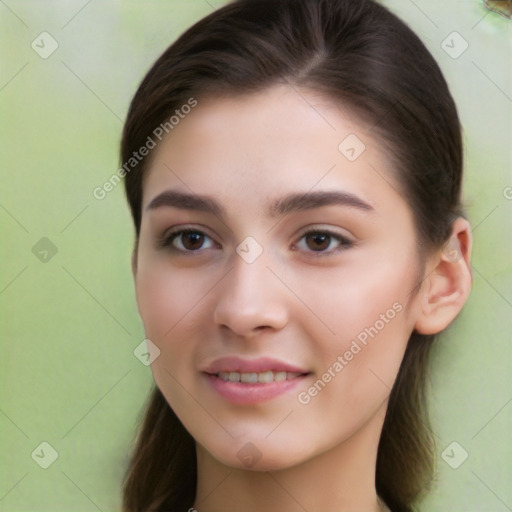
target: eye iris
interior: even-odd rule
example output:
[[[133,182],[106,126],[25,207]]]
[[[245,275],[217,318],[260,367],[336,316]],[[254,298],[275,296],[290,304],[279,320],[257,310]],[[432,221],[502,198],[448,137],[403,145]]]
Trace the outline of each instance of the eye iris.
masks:
[[[314,251],[319,251],[324,250],[329,247],[330,240],[330,236],[326,234],[316,233],[314,234],[310,234],[306,236],[308,248]],[[313,244],[308,243],[313,240]]]
[[[183,246],[188,250],[197,250],[203,245],[204,241],[204,237],[201,233],[195,232],[191,232],[182,234],[182,238]]]

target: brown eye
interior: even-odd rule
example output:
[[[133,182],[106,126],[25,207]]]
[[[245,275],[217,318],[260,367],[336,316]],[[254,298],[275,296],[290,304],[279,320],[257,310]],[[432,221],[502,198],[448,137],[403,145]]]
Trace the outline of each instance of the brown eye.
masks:
[[[330,235],[321,233],[314,233],[306,235],[306,244],[308,248],[314,251],[323,251],[329,247],[331,240]]]
[[[187,250],[191,250],[192,251],[200,249],[204,242],[205,237],[202,233],[196,232],[188,232],[182,234],[182,243],[183,247]]]

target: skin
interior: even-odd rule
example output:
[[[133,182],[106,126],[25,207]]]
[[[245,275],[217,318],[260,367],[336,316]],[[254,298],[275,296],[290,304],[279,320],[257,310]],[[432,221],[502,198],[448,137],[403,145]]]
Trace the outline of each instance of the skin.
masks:
[[[238,511],[381,511],[374,486],[377,448],[389,395],[412,330],[433,334],[445,328],[456,316],[469,294],[471,237],[468,223],[460,218],[454,223],[451,247],[460,252],[457,259],[441,249],[428,256],[425,270],[418,268],[412,212],[393,181],[391,167],[377,141],[359,121],[312,92],[279,85],[246,97],[200,99],[197,106],[155,150],[143,184],[143,210],[140,237],[133,261],[137,301],[147,336],[161,351],[151,366],[155,381],[188,431],[196,439],[198,468],[197,498],[194,507],[200,512]],[[257,405],[232,405],[211,388],[200,370],[217,358],[232,355],[252,359],[268,355],[310,371],[294,390]],[[273,217],[266,214],[271,203],[288,194],[321,191],[350,192],[372,207],[371,211],[335,204]],[[343,368],[307,405],[298,400],[350,347],[356,337],[396,303],[403,307]],[[168,205],[146,209],[157,195],[169,190],[210,196],[226,210],[222,216]],[[207,235],[195,247],[186,236],[179,237],[162,249],[157,242],[174,227],[192,227]],[[337,148],[349,134],[356,134],[367,147],[352,163]],[[249,235],[264,249],[254,262],[248,263],[234,250]],[[302,235],[309,228],[334,232],[320,253],[314,250],[316,238]],[[259,461],[249,468],[237,454],[244,447]],[[353,245],[341,246],[335,235],[346,237]],[[419,293],[411,294],[419,278],[422,282]],[[200,249],[186,253],[178,250],[193,247]]]

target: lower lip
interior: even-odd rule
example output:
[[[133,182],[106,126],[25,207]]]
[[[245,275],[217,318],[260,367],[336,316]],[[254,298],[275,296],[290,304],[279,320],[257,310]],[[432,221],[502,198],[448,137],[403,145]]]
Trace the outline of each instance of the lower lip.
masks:
[[[214,375],[208,374],[204,374],[215,391],[228,401],[237,405],[249,405],[256,404],[268,401],[293,389],[307,377],[307,375],[300,376],[290,380],[260,384],[260,383],[251,384],[238,382],[225,381]]]

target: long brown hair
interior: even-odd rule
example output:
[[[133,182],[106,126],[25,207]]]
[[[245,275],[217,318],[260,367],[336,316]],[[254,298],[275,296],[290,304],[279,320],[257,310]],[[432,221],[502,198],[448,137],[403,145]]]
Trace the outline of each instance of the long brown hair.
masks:
[[[238,0],[218,10],[196,23],[162,54],[144,78],[131,103],[124,128],[120,159],[125,162],[154,135],[156,129],[192,98],[199,100],[207,95],[247,94],[281,83],[313,90],[349,109],[360,119],[368,124],[385,147],[394,163],[395,177],[414,216],[419,256],[439,247],[448,239],[454,219],[462,213],[460,202],[463,161],[461,130],[456,108],[439,67],[420,39],[397,17],[373,0]],[[393,512],[409,512],[428,487],[433,475],[434,446],[426,408],[426,389],[429,352],[434,338],[413,332],[391,394],[378,450],[376,477],[376,490]],[[149,400],[124,481],[123,512],[185,511],[194,503],[196,482],[195,444],[162,395],[156,386]],[[147,157],[125,174],[126,194],[134,221],[137,244],[141,219],[142,178],[148,163]]]

